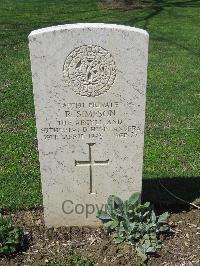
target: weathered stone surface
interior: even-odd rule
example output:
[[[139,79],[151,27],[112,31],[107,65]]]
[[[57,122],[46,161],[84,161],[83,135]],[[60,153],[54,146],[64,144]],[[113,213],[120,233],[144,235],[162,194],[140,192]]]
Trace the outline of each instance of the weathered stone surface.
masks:
[[[103,207],[109,194],[114,194],[126,200],[133,192],[141,191],[142,181],[143,149],[147,66],[148,34],[144,30],[123,26],[103,24],[76,24],[52,27],[33,31],[29,36],[33,83],[37,131],[45,215],[46,226],[97,225],[98,221],[95,216],[97,209]]]

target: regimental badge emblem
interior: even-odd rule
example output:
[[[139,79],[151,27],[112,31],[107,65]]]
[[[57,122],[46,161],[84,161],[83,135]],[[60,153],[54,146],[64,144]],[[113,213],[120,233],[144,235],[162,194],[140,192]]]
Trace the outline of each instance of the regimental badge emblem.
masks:
[[[115,80],[116,76],[116,66],[112,55],[105,49],[99,46],[95,45],[83,45],[73,50],[67,57],[64,63],[63,72],[66,84],[77,94],[81,96],[90,97],[96,97],[101,95],[107,92],[112,86]]]

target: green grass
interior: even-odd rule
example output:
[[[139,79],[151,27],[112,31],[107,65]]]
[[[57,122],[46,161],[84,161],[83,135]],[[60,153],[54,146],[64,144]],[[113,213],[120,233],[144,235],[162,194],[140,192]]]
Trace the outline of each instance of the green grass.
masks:
[[[200,129],[199,125],[200,109],[200,75],[199,66],[200,32],[199,28],[200,22],[200,1],[165,1],[153,2],[153,5],[142,9],[132,10],[112,10],[100,9],[95,0],[0,0],[0,146],[0,208],[12,209],[21,208],[31,208],[41,205],[42,199],[41,192],[38,153],[36,147],[36,134],[30,65],[27,36],[32,30],[52,25],[82,22],[100,22],[121,24],[145,28],[150,34],[147,98],[145,143],[144,178],[164,178],[199,177],[200,161]]]

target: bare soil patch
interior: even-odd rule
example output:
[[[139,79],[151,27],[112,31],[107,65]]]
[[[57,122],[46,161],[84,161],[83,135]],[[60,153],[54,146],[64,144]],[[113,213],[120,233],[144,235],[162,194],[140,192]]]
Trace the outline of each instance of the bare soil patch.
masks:
[[[0,257],[0,266],[21,265],[45,265],[46,262],[56,257],[63,259],[67,256],[74,254],[81,255],[90,259],[97,265],[129,265],[127,266],[140,265],[133,247],[125,243],[118,245],[113,242],[112,237],[107,235],[102,228],[80,228],[76,227],[68,228],[49,229],[45,228],[43,218],[43,213],[42,209],[27,211],[20,211],[10,214],[15,224],[23,228],[26,233],[28,243],[27,248],[14,256],[9,258],[4,257]],[[170,217],[170,222],[174,231],[174,235],[168,237],[164,240],[162,249],[158,255],[150,258],[148,264],[153,266],[158,265],[186,265],[190,266],[200,265],[200,210],[188,210],[190,211],[173,212]]]

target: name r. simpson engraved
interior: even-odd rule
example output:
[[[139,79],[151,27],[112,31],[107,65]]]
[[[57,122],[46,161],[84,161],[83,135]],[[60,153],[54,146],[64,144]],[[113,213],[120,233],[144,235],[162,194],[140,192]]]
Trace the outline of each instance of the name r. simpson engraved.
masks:
[[[134,125],[125,119],[121,115],[121,108],[123,104],[117,101],[110,101],[104,102],[100,101],[96,102],[92,101],[90,102],[67,102],[63,103],[63,111],[61,116],[55,121],[45,127],[41,128],[41,132],[46,140],[57,140],[61,138],[69,140],[79,139],[92,140],[102,139],[105,135],[112,134],[116,138],[135,138],[138,134],[142,134],[139,124]]]

